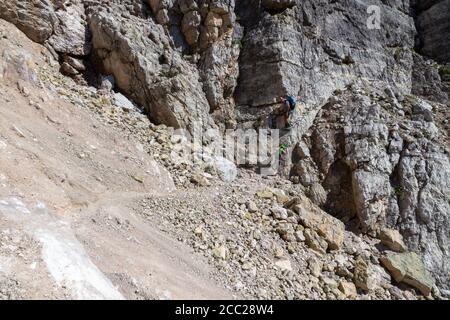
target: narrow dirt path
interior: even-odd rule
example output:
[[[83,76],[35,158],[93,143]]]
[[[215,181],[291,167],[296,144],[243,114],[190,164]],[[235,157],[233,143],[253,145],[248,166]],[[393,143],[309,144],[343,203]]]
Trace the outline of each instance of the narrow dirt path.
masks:
[[[135,204],[149,197],[149,193],[128,192],[130,193],[112,193],[102,195],[98,200],[74,215],[71,223],[76,234],[97,266],[117,285],[127,298],[178,299],[228,299],[233,298],[231,294],[216,284],[211,278],[212,269],[201,256],[196,255],[190,247],[162,232],[157,225],[141,217],[133,208]],[[159,197],[170,197],[173,193],[166,195],[159,195]]]

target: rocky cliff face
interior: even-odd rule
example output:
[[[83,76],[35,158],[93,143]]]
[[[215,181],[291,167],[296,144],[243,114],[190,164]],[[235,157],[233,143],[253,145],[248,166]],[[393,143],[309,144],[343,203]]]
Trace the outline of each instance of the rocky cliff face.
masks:
[[[446,0],[422,1],[417,0],[412,2],[412,5],[415,10],[417,30],[419,31],[418,40],[418,46],[422,53],[427,56],[435,59],[441,62],[448,62],[450,59],[450,1]]]
[[[447,284],[448,270],[446,265],[441,265],[439,261],[448,261],[448,238],[446,234],[449,227],[449,205],[447,197],[449,190],[449,175],[448,138],[445,134],[442,121],[448,117],[447,105],[431,105],[417,97],[409,96],[398,98],[388,89],[381,91],[365,88],[350,88],[333,96],[322,108],[305,138],[295,148],[292,172],[308,190],[309,197],[329,212],[347,221],[351,221],[354,217],[365,231],[376,235],[383,226],[399,229],[411,250],[423,253],[428,269],[433,269],[438,281],[443,285]]]
[[[172,49],[170,45],[170,38],[165,35],[163,27],[153,22],[137,17],[122,18],[119,10],[112,13],[104,12],[101,6],[93,6],[89,26],[92,31],[93,59],[95,66],[105,74],[110,74],[115,77],[117,87],[143,107],[154,122],[163,123],[176,128],[183,127],[197,123],[202,127],[214,126],[209,117],[209,106],[199,81],[199,75],[197,69],[182,59],[179,52]]]
[[[412,63],[412,56],[409,49],[413,46],[414,27],[412,18],[403,11],[404,7],[390,6],[379,3],[384,23],[391,27],[371,30],[367,29],[367,6],[362,3],[326,1],[304,1],[298,2],[290,1],[283,11],[273,11],[263,3],[255,18],[256,22],[247,28],[243,40],[244,46],[240,61],[241,79],[237,92],[238,104],[251,107],[268,105],[274,102],[274,97],[289,93],[300,97],[305,104],[310,105],[327,98],[335,89],[340,88],[360,78],[389,83],[405,92],[409,90],[411,85],[410,70]],[[249,11],[254,8],[250,1],[240,10]]]
[[[355,231],[378,237],[386,227],[401,231],[408,249],[422,255],[427,270],[432,273],[440,288],[449,290],[449,236],[450,220],[449,108],[449,43],[449,0],[411,1],[372,1],[370,9],[365,2],[321,0],[128,0],[12,1],[0,0],[0,17],[14,24],[34,41],[45,45],[58,61],[62,72],[82,83],[115,89],[137,104],[154,123],[193,131],[197,128],[254,128],[275,108],[277,96],[288,94],[297,96],[300,106],[294,114],[294,128],[282,138],[288,143],[288,154],[283,169],[285,176],[301,186],[314,204],[348,224]]]

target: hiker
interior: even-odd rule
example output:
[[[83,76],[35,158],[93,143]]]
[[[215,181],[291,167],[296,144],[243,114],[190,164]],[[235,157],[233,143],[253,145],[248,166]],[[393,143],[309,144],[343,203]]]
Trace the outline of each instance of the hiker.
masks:
[[[290,128],[291,126],[290,121],[289,121],[292,114],[295,109],[296,105],[296,98],[290,95],[284,97],[282,96],[279,97],[280,101],[282,104],[282,115],[284,116],[285,128]]]

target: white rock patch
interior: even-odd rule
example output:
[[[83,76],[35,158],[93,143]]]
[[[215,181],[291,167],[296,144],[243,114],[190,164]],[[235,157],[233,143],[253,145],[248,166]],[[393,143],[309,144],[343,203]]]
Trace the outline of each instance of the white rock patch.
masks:
[[[96,266],[90,259],[80,242],[78,241],[67,223],[56,219],[49,214],[44,204],[40,203],[31,211],[18,198],[11,198],[0,200],[0,214],[9,219],[21,224],[28,233],[41,242],[43,246],[42,253],[42,257],[46,264],[51,275],[59,286],[64,286],[70,289],[75,299],[123,299],[123,297],[110,281]]]

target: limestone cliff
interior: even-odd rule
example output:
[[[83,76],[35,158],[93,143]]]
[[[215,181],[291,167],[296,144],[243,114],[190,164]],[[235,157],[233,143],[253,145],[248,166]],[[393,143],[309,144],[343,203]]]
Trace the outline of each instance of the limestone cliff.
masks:
[[[363,1],[301,0],[66,0],[13,1],[0,0],[0,18],[12,23],[34,41],[46,46],[60,65],[61,72],[81,83],[97,87],[110,86],[138,105],[153,123],[193,131],[197,128],[258,128],[261,122],[276,106],[276,97],[288,94],[298,97],[299,106],[293,115],[295,126],[284,138],[288,143],[288,155],[283,167],[284,177],[301,186],[314,204],[344,222],[356,233],[361,232],[375,238],[386,228],[397,229],[403,237],[407,248],[420,254],[441,289],[449,291],[450,169],[449,119],[450,45],[450,0],[421,0],[371,1],[370,6]]]

